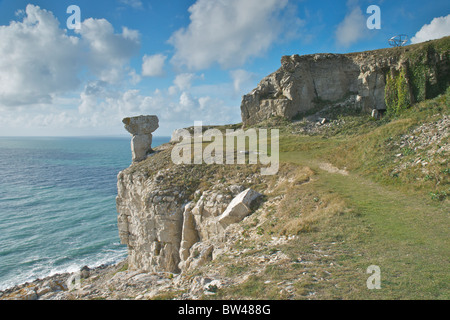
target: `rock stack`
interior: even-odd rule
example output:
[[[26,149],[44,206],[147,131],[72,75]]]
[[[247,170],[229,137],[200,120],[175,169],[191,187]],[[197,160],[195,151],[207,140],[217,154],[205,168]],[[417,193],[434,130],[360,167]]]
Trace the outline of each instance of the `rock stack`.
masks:
[[[125,129],[133,136],[131,141],[132,159],[133,162],[139,162],[145,160],[150,153],[152,153],[151,142],[152,144],[152,133],[159,128],[159,120],[157,116],[152,115],[150,116],[141,116],[122,119],[125,125]]]

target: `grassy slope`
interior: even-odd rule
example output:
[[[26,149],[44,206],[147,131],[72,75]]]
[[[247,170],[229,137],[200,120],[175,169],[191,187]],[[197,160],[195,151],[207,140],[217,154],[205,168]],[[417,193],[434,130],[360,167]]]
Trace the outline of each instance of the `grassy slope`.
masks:
[[[450,205],[448,200],[441,202],[433,201],[427,193],[436,191],[433,181],[425,180],[421,171],[411,170],[403,175],[394,177],[388,173],[395,165],[392,161],[397,150],[389,150],[386,146],[388,141],[394,140],[420,124],[442,118],[442,114],[449,114],[449,90],[447,94],[418,105],[393,121],[375,124],[369,120],[363,120],[356,132],[348,133],[344,132],[324,140],[320,137],[303,137],[307,142],[311,139],[318,148],[302,151],[288,151],[282,154],[282,159],[317,168],[316,159],[327,160],[338,166],[350,168],[352,172],[349,176],[321,172],[317,187],[335,192],[347,200],[349,205],[357,214],[357,218],[346,220],[348,232],[359,229],[362,225],[366,227],[366,232],[360,234],[356,243],[347,243],[348,250],[360,253],[348,261],[344,259],[342,263],[352,269],[361,271],[370,264],[380,265],[383,274],[384,286],[380,292],[369,292],[363,288],[349,290],[347,297],[406,298],[449,298],[448,284],[450,280],[449,271],[450,244],[448,234]],[[444,162],[440,161],[429,169],[443,175],[439,178],[441,191],[448,189],[448,161]],[[350,284],[353,277],[350,273],[347,278]],[[286,139],[293,143],[295,136]],[[362,275],[358,280],[364,279],[367,275]],[[373,128],[365,133],[368,126]],[[322,140],[320,144],[315,143],[318,139]],[[448,159],[448,153],[442,157]]]
[[[220,298],[298,299],[450,299],[450,270],[449,266],[450,246],[448,233],[450,208],[448,199],[439,202],[431,197],[429,193],[436,190],[436,181],[425,179],[422,170],[410,169],[393,177],[390,171],[399,164],[393,161],[398,150],[386,146],[422,123],[432,122],[450,113],[449,102],[450,90],[447,94],[417,105],[398,118],[376,122],[364,116],[345,116],[346,125],[338,129],[331,129],[317,136],[293,135],[290,123],[282,129],[280,158],[283,163],[291,163],[297,165],[291,175],[311,167],[311,173],[305,184],[288,186],[277,193],[285,195],[285,200],[278,206],[264,223],[253,223],[258,232],[268,236],[277,235],[300,235],[295,241],[276,248],[292,257],[292,262],[276,264],[265,268],[265,273],[256,275],[240,286],[219,292]],[[441,154],[439,160],[429,165],[428,170],[437,171],[440,190],[448,190],[448,154]],[[371,265],[377,265],[381,268],[382,290],[368,290],[366,268]],[[329,162],[341,168],[346,167],[350,172],[348,176],[319,169],[322,162]],[[273,283],[293,282],[295,291],[288,295],[277,289]],[[228,264],[229,269],[237,275],[249,269],[242,270],[231,260]],[[296,263],[296,257],[302,257],[312,263],[305,264]],[[302,218],[295,214],[304,210]],[[255,219],[262,219],[262,215],[257,215]],[[250,241],[244,247],[254,245]],[[402,161],[411,161],[407,156]],[[264,250],[254,253],[262,254]]]

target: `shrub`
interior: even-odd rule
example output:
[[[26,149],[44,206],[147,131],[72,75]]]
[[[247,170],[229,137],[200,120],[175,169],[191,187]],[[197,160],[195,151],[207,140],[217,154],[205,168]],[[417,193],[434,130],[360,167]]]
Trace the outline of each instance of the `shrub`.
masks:
[[[387,78],[385,90],[385,100],[387,108],[388,115],[398,116],[403,111],[410,107],[411,103],[410,92],[405,70],[402,69],[400,73],[396,76],[392,74],[388,75]]]

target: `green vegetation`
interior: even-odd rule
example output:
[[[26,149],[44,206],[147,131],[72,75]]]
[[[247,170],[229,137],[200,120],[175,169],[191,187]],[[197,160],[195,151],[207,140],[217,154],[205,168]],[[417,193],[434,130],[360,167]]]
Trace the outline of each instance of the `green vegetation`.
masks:
[[[391,75],[387,76],[385,92],[385,100],[388,114],[394,116],[399,115],[403,111],[410,107],[411,103],[410,97],[409,88],[406,77],[406,73],[403,69],[397,76]]]
[[[395,116],[400,114],[404,110],[410,107],[412,103],[422,102],[428,99],[432,99],[445,92],[450,84],[450,74],[448,71],[448,64],[450,60],[450,36],[440,40],[407,47],[408,48],[397,52],[403,55],[405,62],[400,73],[397,74],[393,71],[387,72],[386,79],[385,97],[387,109],[390,114]]]
[[[282,133],[280,143],[282,162],[279,175],[266,181],[268,190],[272,190],[268,201],[281,197],[280,202],[255,212],[242,226],[247,239],[235,247],[247,252],[238,259],[246,259],[283,254],[289,258],[266,265],[261,271],[257,262],[238,264],[236,258],[222,258],[212,262],[212,268],[225,267],[224,275],[240,278],[245,276],[247,280],[236,286],[218,289],[215,298],[226,299],[450,299],[448,264],[447,258],[450,253],[448,238],[450,190],[448,151],[438,151],[449,143],[448,136],[439,140],[432,138],[440,132],[434,126],[450,115],[450,88],[443,94],[407,108],[399,108],[395,116],[388,116],[379,122],[362,115],[342,116],[346,123],[339,128],[324,128],[321,134],[313,135],[291,134],[293,125],[277,120]],[[369,276],[366,271],[371,264],[381,267],[381,290],[369,290],[365,284]],[[273,248],[257,245],[268,242],[272,237],[297,236],[294,240]],[[323,170],[323,163],[346,169],[349,175]],[[423,131],[414,131],[423,126]]]
[[[450,38],[448,37],[439,41],[431,42],[421,45],[413,47],[405,55],[408,61],[408,75],[415,101],[420,102],[425,100],[434,98],[445,91],[450,84],[450,79],[447,68],[449,68],[443,59],[441,63],[436,63],[436,68],[430,67],[430,62],[439,61],[442,57],[448,61],[450,52]]]

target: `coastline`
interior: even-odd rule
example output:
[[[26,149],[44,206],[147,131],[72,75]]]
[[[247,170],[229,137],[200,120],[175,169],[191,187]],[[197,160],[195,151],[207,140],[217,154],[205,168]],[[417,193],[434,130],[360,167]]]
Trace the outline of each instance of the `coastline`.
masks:
[[[69,279],[77,274],[75,273],[65,272],[67,273],[58,273],[47,277],[34,279],[34,281],[22,283],[6,289],[0,292],[0,300],[72,300],[68,294],[70,291],[67,284]],[[91,269],[86,266],[82,267],[79,272],[80,278],[80,282],[83,283],[85,279],[89,279],[93,280],[98,279],[112,272],[119,272],[126,264],[126,259],[125,259],[115,263],[104,264]]]
[[[218,287],[231,285],[234,281],[214,273],[203,276],[189,276],[185,274],[175,274],[168,272],[147,272],[140,270],[128,270],[127,259],[115,264],[100,266],[94,269],[87,270],[83,267],[80,271],[80,281],[78,287],[68,288],[67,283],[74,273],[57,274],[49,277],[18,285],[4,291],[0,291],[0,301],[51,300],[167,300],[196,300],[215,295]]]

